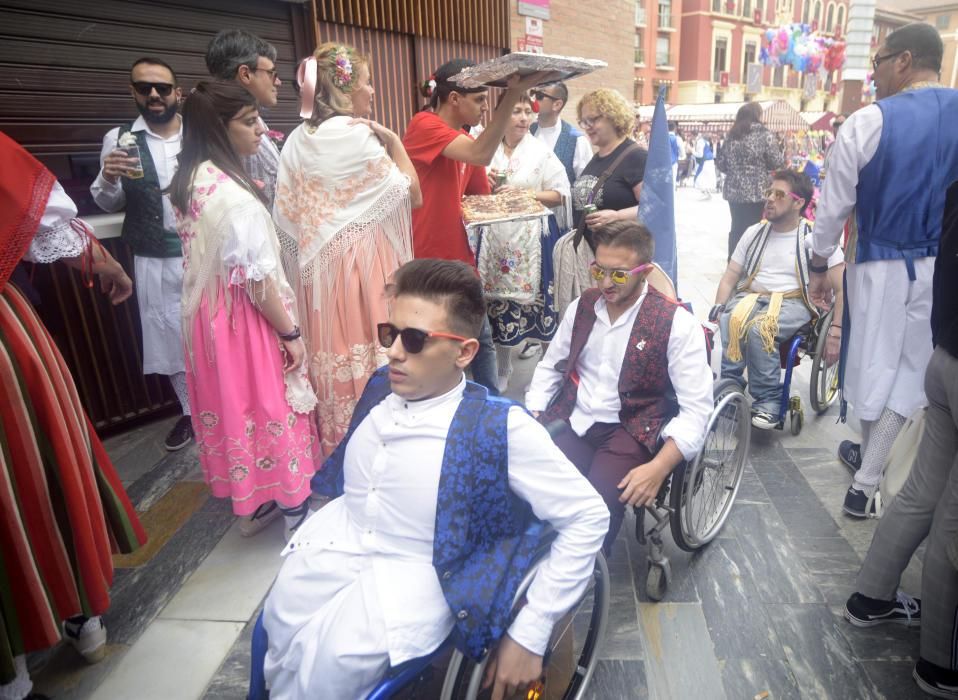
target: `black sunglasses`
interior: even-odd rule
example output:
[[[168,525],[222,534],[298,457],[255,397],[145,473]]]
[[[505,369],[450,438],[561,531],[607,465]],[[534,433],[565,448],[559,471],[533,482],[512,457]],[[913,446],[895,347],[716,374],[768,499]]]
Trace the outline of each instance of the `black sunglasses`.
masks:
[[[154,88],[160,97],[167,97],[172,93],[174,86],[169,83],[160,83],[141,81],[137,81],[131,83],[137,94],[146,97],[150,95]]]
[[[378,338],[381,345],[385,348],[391,348],[397,337],[401,338],[405,351],[411,354],[416,354],[422,351],[427,338],[435,337],[461,341],[469,340],[461,336],[439,332],[429,332],[414,328],[399,329],[391,323],[378,323],[377,328]]]
[[[886,60],[896,57],[906,51],[908,49],[880,56],[877,55],[872,58],[872,62],[873,72],[877,71],[880,64]]]
[[[536,100],[540,100],[548,98],[548,99],[555,100],[560,99],[560,98],[553,96],[541,91],[536,91],[532,93]]]

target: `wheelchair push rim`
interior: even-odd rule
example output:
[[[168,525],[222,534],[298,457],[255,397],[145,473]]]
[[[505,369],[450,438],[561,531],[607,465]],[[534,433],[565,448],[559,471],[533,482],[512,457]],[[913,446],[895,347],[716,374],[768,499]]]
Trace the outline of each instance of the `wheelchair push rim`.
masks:
[[[673,495],[673,507],[678,527],[673,527],[673,537],[683,550],[692,551],[703,546],[715,538],[727,519],[739,488],[747,459],[750,439],[750,414],[748,400],[735,380],[721,380],[715,387],[715,407],[708,423],[705,444],[697,457],[685,467],[678,493]]]
[[[610,584],[607,564],[601,552],[599,552],[587,589],[574,607],[557,622],[543,661],[543,673],[545,677],[545,690],[542,697],[560,697],[564,700],[579,700],[584,697],[598,661],[598,654],[608,619]],[[490,697],[492,688],[481,689],[487,666],[488,656],[478,663],[471,662],[457,650],[451,658],[441,696],[442,700],[473,700]],[[535,565],[521,582],[516,597],[517,602],[523,598],[539,567]],[[566,651],[569,641],[574,645],[578,639],[582,639],[581,648],[576,648],[572,659],[558,657]],[[550,676],[560,689],[558,694],[550,685]],[[563,663],[574,660],[573,664]]]
[[[818,337],[816,342],[814,358],[811,373],[810,397],[813,409],[819,414],[824,413],[836,400],[839,392],[838,375],[838,361],[829,366],[825,366],[824,357],[827,338],[827,332],[834,316],[834,310],[830,310],[822,319],[818,326]]]

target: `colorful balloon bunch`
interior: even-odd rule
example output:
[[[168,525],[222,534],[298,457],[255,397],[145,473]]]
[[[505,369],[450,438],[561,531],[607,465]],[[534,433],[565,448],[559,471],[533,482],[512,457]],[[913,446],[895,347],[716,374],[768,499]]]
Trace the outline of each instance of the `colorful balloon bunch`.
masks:
[[[803,73],[814,73],[823,68],[828,73],[839,69],[844,65],[846,41],[832,37],[823,36],[813,31],[810,25],[794,23],[774,29],[770,28],[766,31],[759,57],[761,63],[775,67],[786,66]]]

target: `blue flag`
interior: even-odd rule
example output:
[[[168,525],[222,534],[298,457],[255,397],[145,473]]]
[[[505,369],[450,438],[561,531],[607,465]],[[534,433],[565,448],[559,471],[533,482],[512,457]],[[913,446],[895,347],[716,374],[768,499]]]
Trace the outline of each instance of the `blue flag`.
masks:
[[[677,290],[677,253],[674,218],[674,187],[671,152],[663,89],[658,96],[651,127],[648,156],[645,169],[637,218],[653,235],[655,246],[653,261],[659,264],[670,277]]]

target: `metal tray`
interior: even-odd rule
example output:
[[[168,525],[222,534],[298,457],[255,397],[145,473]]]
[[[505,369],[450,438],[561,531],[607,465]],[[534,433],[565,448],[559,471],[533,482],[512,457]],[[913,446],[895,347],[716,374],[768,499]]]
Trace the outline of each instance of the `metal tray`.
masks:
[[[507,79],[517,73],[523,76],[542,71],[550,71],[557,74],[552,80],[567,80],[606,67],[607,63],[601,60],[524,52],[514,52],[464,69],[450,79],[464,88],[475,88],[485,85],[505,88]]]

